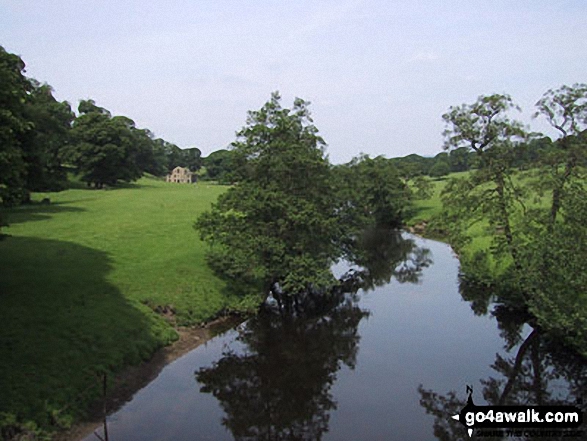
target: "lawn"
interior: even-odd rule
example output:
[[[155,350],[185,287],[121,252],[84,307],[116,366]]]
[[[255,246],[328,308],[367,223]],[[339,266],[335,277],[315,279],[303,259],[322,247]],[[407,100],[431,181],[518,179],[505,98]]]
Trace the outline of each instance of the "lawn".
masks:
[[[172,325],[197,324],[212,318],[222,310],[236,305],[239,299],[226,293],[222,282],[211,273],[204,260],[205,247],[192,226],[197,215],[207,209],[227,187],[208,184],[184,185],[161,182],[153,178],[143,178],[135,184],[108,190],[71,189],[60,193],[34,194],[34,204],[3,211],[3,216],[10,226],[3,231],[11,236],[0,242],[0,427],[2,422],[2,412],[16,415],[21,420],[33,420],[44,426],[57,425],[80,416],[80,412],[97,394],[97,374],[103,371],[112,372],[150,357],[155,349],[174,340],[177,335]],[[45,196],[52,200],[48,205],[39,203]],[[153,311],[165,312],[165,318]]]

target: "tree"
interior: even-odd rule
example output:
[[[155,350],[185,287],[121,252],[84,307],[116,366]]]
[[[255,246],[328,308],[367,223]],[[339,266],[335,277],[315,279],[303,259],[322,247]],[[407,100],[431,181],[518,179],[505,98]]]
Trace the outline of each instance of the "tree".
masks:
[[[198,218],[196,225],[203,239],[210,243],[209,261],[216,270],[226,277],[242,284],[247,282],[266,293],[278,284],[285,294],[286,307],[291,307],[297,294],[316,289],[332,286],[334,280],[329,268],[338,251],[336,245],[340,230],[335,214],[334,193],[330,181],[330,167],[323,150],[324,143],[311,119],[307,102],[296,98],[292,109],[282,108],[277,91],[260,110],[249,112],[246,126],[239,132],[232,148],[238,165],[239,183],[222,195],[209,211]]]
[[[30,191],[50,191],[63,189],[66,185],[66,176],[61,164],[62,147],[68,142],[68,134],[73,116],[68,103],[55,100],[50,86],[24,76],[25,64],[18,56],[8,53],[0,45],[0,81],[2,85],[0,96],[0,202],[7,205],[28,201]]]
[[[0,200],[4,205],[18,203],[29,198],[26,189],[26,165],[22,145],[22,138],[26,132],[30,130],[33,124],[25,116],[25,104],[31,85],[27,78],[23,75],[25,64],[20,57],[9,53],[0,46],[0,92]]]
[[[547,159],[546,164],[550,171],[551,179],[546,184],[552,192],[550,215],[548,226],[549,231],[552,232],[561,206],[563,195],[567,186],[574,179],[581,179],[585,176],[580,165],[586,165],[587,155],[587,136],[586,132],[587,128],[587,84],[576,84],[572,86],[565,85],[557,89],[547,91],[536,105],[538,109],[535,116],[543,115],[551,126],[558,130],[561,135],[557,148]]]
[[[182,150],[184,167],[188,168],[194,172],[200,169],[202,165],[203,159],[202,161],[201,153],[200,149],[195,147]]]
[[[365,155],[352,160],[350,163],[334,167],[334,177],[336,184],[339,201],[338,216],[344,225],[351,228],[352,233],[358,233],[368,227],[376,226],[383,227],[401,227],[405,211],[410,201],[410,192],[407,186],[399,177],[399,173],[392,161],[380,156],[373,159]]]
[[[67,102],[58,102],[53,96],[51,87],[46,84],[41,84],[35,80],[31,80],[31,89],[27,96],[25,104],[25,115],[32,124],[31,129],[23,136],[22,145],[27,172],[26,179],[26,188],[31,191],[56,191],[65,189],[67,185],[67,175],[62,165],[65,150],[69,142],[69,134],[72,122],[75,116]]]
[[[528,303],[529,308],[541,326],[587,355],[587,338],[584,331],[587,326],[587,303],[585,270],[587,235],[585,220],[587,213],[587,193],[584,168],[587,162],[586,148],[587,144],[587,84],[575,84],[546,92],[537,105],[537,115],[544,115],[552,126],[560,132],[561,136],[547,152],[532,184],[539,194],[547,194],[550,199],[547,209],[538,208],[533,210],[531,218],[523,226],[533,240],[522,250],[521,257],[524,268],[524,288],[531,293]]]
[[[587,197],[582,168],[585,163],[585,142],[584,133],[587,122],[587,85],[576,85],[547,92],[537,104],[538,109],[562,135],[553,145],[543,138],[540,142],[542,147],[541,166],[529,184],[513,178],[519,149],[526,137],[520,124],[508,119],[505,112],[514,107],[508,96],[481,97],[474,105],[455,108],[443,117],[450,128],[446,131],[448,148],[469,145],[479,159],[479,168],[466,179],[452,180],[445,188],[443,199],[447,224],[456,233],[451,240],[467,239],[467,229],[473,221],[485,220],[489,223],[493,244],[489,250],[480,250],[473,254],[461,255],[461,263],[466,276],[492,285],[492,293],[499,293],[502,302],[529,311],[537,324],[583,354],[587,354],[587,341],[584,330],[587,325],[587,299],[584,288],[587,280],[583,277],[587,236],[584,220],[587,215]],[[539,205],[528,207],[523,196],[531,189],[536,196],[547,194],[551,201],[547,209]],[[489,266],[491,254],[502,268],[499,272]]]
[[[429,176],[437,178],[442,177],[448,175],[450,172],[450,167],[448,163],[449,162],[444,161],[440,160],[442,161],[437,161],[431,168],[429,172]]]
[[[461,225],[452,231],[464,232],[472,222],[486,218],[494,232],[494,250],[496,254],[508,253],[519,271],[518,255],[519,241],[515,236],[512,227],[512,217],[516,212],[514,206],[520,203],[521,188],[511,179],[512,169],[511,165],[516,147],[526,139],[527,135],[521,123],[508,117],[507,112],[517,108],[508,95],[480,96],[474,104],[452,107],[442,116],[447,127],[444,133],[446,150],[466,148],[475,153],[479,160],[479,169],[468,178],[449,183],[443,193],[444,197],[443,204],[447,209],[451,223]]]
[[[223,149],[210,153],[210,155],[203,159],[203,165],[206,169],[205,178],[209,180],[213,180],[222,183],[230,183],[231,180],[235,178],[234,174],[236,163],[235,165],[234,151]]]
[[[150,133],[136,128],[134,121],[128,118],[121,116],[112,117],[109,111],[97,106],[92,100],[82,100],[78,109],[81,115],[74,122],[72,132],[74,142],[69,151],[69,157],[78,168],[78,173],[82,173],[82,180],[101,189],[105,184],[114,185],[119,181],[131,182],[141,177],[143,172],[150,162],[149,157],[152,153],[153,145]]]

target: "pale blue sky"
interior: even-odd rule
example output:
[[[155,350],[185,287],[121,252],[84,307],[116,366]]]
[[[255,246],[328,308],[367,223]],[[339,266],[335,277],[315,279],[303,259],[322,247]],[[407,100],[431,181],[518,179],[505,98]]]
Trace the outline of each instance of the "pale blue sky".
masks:
[[[315,123],[328,144],[327,152],[333,162],[346,162],[361,152],[371,155],[402,156],[413,152],[429,156],[441,152],[443,127],[441,116],[450,106],[473,101],[481,94],[509,93],[525,112],[519,116],[535,130],[546,131],[546,125],[531,119],[534,104],[548,88],[587,81],[587,0],[427,0],[410,1],[356,0],[322,1],[233,0],[167,1],[1,0],[0,5],[0,45],[25,59],[28,74],[55,87],[55,95],[76,107],[80,98],[91,98],[116,114],[126,115],[159,136],[182,147],[198,146],[205,154],[228,145],[245,122],[247,110],[258,109],[275,89],[281,91],[286,106],[297,96],[310,101]]]

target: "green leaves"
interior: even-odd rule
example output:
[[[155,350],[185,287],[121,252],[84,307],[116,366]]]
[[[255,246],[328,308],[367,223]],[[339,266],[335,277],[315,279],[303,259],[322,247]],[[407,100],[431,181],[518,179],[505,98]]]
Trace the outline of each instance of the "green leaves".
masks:
[[[500,300],[531,312],[538,325],[554,334],[583,353],[587,353],[587,342],[584,331],[587,323],[586,267],[587,231],[584,224],[587,217],[587,192],[582,165],[586,164],[587,85],[576,84],[549,91],[537,102],[538,115],[544,115],[548,121],[563,136],[553,144],[546,138],[534,140],[534,153],[540,155],[532,161],[539,168],[521,178],[515,176],[514,166],[520,157],[520,141],[526,138],[520,123],[509,120],[505,112],[515,107],[508,96],[500,95],[479,98],[476,103],[452,108],[443,117],[448,127],[445,132],[447,149],[465,147],[474,151],[479,159],[479,169],[465,179],[450,181],[443,192],[444,226],[450,229],[450,242],[461,250],[470,240],[471,226],[477,222],[486,222],[492,241],[490,247],[460,255],[463,271],[477,280],[490,280],[495,285],[505,287],[506,298]],[[548,205],[539,202],[539,198],[546,196],[551,200]],[[534,194],[535,202],[528,195]]]
[[[322,151],[323,142],[312,124],[306,101],[296,100],[292,109],[282,108],[278,92],[260,110],[248,112],[247,124],[237,135],[237,139],[232,146],[234,172],[240,182],[221,196],[210,212],[199,217],[194,226],[211,246],[209,261],[217,272],[230,279],[267,289],[278,282],[287,293],[293,295],[305,290],[310,286],[328,286],[333,282],[329,267],[337,252],[335,243],[339,230],[334,214],[335,200],[330,179],[330,167]]]

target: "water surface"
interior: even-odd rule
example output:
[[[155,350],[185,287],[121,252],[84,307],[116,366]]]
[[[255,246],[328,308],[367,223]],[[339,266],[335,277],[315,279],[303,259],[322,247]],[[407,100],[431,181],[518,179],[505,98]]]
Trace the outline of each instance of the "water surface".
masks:
[[[568,402],[585,393],[585,366],[554,351],[551,344],[536,335],[519,351],[532,329],[513,316],[511,328],[503,318],[499,324],[492,314],[476,315],[459,292],[459,261],[447,245],[434,241],[412,238],[403,257],[409,263],[401,262],[384,252],[387,263],[370,267],[364,285],[370,290],[359,290],[356,296],[347,296],[328,312],[290,320],[270,315],[258,317],[210,341],[167,366],[155,381],[137,393],[133,399],[108,419],[109,440],[270,440],[398,440],[457,439],[464,434],[461,427],[448,418],[464,405],[466,384],[473,386],[476,404],[483,404],[487,401],[525,403]],[[349,270],[348,263],[340,263],[333,269],[337,276]],[[514,369],[514,361],[517,355],[523,362]],[[396,243],[386,249],[398,249]]]

